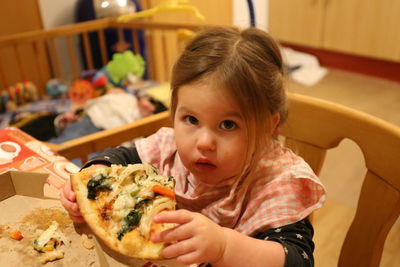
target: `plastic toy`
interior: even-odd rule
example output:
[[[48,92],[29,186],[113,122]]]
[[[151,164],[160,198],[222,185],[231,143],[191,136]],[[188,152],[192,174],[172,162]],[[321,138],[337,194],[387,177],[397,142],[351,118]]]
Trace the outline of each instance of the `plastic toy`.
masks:
[[[85,80],[75,80],[77,81],[73,82],[68,91],[68,96],[75,105],[81,106],[85,104],[87,100],[88,100],[94,96],[94,89],[92,85],[89,81]]]
[[[114,86],[118,87],[122,87],[125,80],[129,74],[134,75],[139,78],[143,76],[145,68],[145,63],[143,59],[140,54],[134,55],[129,49],[123,53],[115,53],[113,56],[111,61],[101,70],[107,77],[109,82]]]
[[[70,87],[68,91],[68,96],[75,105],[84,105],[88,99],[105,94],[111,87],[119,87],[123,88],[128,79],[133,76],[139,78],[143,76],[145,68],[145,63],[141,55],[134,55],[129,49],[123,53],[115,53],[111,61],[99,71],[92,70],[83,72],[81,76],[82,79],[74,82]]]
[[[189,5],[187,5],[188,1],[184,0],[165,0],[158,5],[152,8],[142,11],[131,14],[121,15],[123,16],[118,17],[118,22],[126,22],[134,19],[146,17],[151,16],[157,13],[166,12],[182,11],[189,12],[193,12],[197,19],[198,19],[205,22],[205,18],[196,7]]]
[[[61,81],[57,79],[52,79],[48,81],[46,85],[46,89],[47,95],[51,98],[57,98],[65,96],[68,89],[66,85]]]
[[[179,29],[177,33],[178,39],[179,41],[180,39],[180,41],[189,39],[193,38],[196,34],[194,31],[186,29]]]
[[[110,88],[110,84],[109,84],[107,79],[108,79],[105,73],[101,71],[91,70],[87,70],[89,71],[83,71],[81,74],[81,78],[90,82],[91,86],[93,87],[94,93],[93,97],[97,97],[102,95],[106,93]]]
[[[38,95],[36,86],[32,82],[28,81],[23,81],[25,82],[18,83],[14,86],[9,87],[5,89],[0,92],[0,112],[8,111],[12,111],[16,110],[17,106],[25,104],[29,102],[38,101]]]

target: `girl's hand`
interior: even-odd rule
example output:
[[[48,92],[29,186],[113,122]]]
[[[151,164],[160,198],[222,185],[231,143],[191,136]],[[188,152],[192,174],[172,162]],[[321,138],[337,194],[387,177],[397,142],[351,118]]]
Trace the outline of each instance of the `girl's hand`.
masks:
[[[76,196],[72,189],[71,185],[70,180],[65,183],[65,184],[62,191],[61,190],[60,199],[62,204],[69,214],[70,217],[74,222],[79,223],[85,223],[84,219],[81,214],[77,203],[76,202]],[[93,166],[97,167],[95,168],[101,168],[108,167],[107,165],[97,164]]]
[[[70,180],[65,183],[65,184],[61,193],[60,199],[62,204],[69,214],[70,217],[74,222],[79,223],[85,223],[84,219],[81,214],[77,203],[76,202],[76,196],[74,192],[72,190]]]
[[[151,239],[154,242],[177,242],[165,248],[162,255],[167,258],[176,258],[180,263],[189,265],[190,264],[206,262],[211,263],[219,261],[224,255],[226,244],[226,237],[224,228],[215,223],[200,213],[196,213],[185,210],[178,210],[176,211],[162,212],[153,217],[154,222],[159,223],[174,223],[179,225],[175,227],[153,235]]]

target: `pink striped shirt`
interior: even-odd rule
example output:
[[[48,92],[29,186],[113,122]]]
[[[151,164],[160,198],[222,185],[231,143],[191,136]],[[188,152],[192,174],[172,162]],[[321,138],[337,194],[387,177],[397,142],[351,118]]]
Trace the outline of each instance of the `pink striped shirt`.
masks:
[[[141,159],[150,163],[159,169],[163,175],[172,175],[176,180],[175,190],[178,207],[201,213],[222,226],[231,228],[248,235],[252,235],[273,228],[296,222],[306,217],[313,211],[322,206],[326,196],[325,188],[313,172],[310,166],[300,157],[296,155],[289,149],[282,146],[278,141],[274,141],[269,151],[267,151],[256,167],[255,171],[245,176],[215,185],[205,184],[195,180],[193,176],[184,166],[177,152],[174,136],[174,130],[170,128],[161,128],[158,132],[149,137],[136,141],[137,150]]]

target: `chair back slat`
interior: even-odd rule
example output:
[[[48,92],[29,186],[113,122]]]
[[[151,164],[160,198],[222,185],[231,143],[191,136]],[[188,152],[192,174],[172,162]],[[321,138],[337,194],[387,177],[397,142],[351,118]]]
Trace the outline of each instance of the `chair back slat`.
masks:
[[[361,148],[364,156],[367,168],[381,177],[385,177],[389,183],[396,184],[396,187],[400,187],[400,164],[396,164],[400,156],[400,134],[399,127],[372,116],[331,102],[299,95],[295,94],[290,94],[289,101],[289,112],[288,121],[283,130],[286,136],[326,149],[330,149],[335,147],[345,138],[352,140]],[[381,159],[386,157],[386,161]]]
[[[319,175],[326,155],[326,150],[320,148],[313,145],[302,142],[303,141],[296,140],[292,138],[286,138],[285,141],[285,146],[289,148],[298,155],[300,156],[308,163],[315,173],[315,174]]]
[[[400,214],[400,193],[399,188],[395,188],[380,177],[368,171],[362,186],[355,217],[348,231],[341,250],[339,261],[339,266],[363,266],[368,267],[379,266],[385,241],[389,231]]]

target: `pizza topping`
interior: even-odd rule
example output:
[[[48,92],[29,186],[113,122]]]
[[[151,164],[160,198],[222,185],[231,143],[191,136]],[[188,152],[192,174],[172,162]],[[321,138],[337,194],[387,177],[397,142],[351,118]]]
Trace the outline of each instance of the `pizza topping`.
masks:
[[[13,231],[15,232],[11,232],[9,235],[9,237],[15,240],[19,241],[23,239],[23,236],[21,232],[19,231]]]
[[[131,210],[128,214],[122,221],[121,223],[122,227],[120,231],[118,233],[118,239],[121,240],[124,235],[129,232],[133,230],[140,222],[142,215],[144,212],[144,206],[151,200],[149,199],[142,199],[138,201],[134,207],[136,208],[132,210]]]
[[[107,204],[103,206],[101,210],[101,217],[105,220],[109,220],[113,217],[111,216],[112,210],[112,206],[114,202],[113,200],[112,202],[106,203]]]
[[[152,191],[159,194],[166,196],[172,199],[176,198],[175,197],[175,194],[173,190],[170,189],[156,184],[152,187]]]
[[[38,239],[34,240],[33,247],[38,251],[43,252],[44,250],[45,245],[51,240],[56,230],[57,230],[58,224],[57,222],[53,221],[51,225],[40,235]]]
[[[146,203],[150,201],[150,199],[141,199],[140,202],[139,200],[135,206],[136,209],[138,209],[145,205]]]
[[[90,179],[87,185],[88,193],[87,198],[95,200],[98,199],[97,194],[98,190],[111,190],[111,180],[112,180],[110,176],[107,176],[103,173],[99,173]]]
[[[41,263],[44,264],[48,262],[63,258],[64,256],[64,252],[58,248],[63,244],[68,245],[69,243],[67,239],[58,229],[58,223],[54,220],[51,225],[33,242],[33,248],[39,252],[44,253],[40,260]]]
[[[122,192],[116,199],[113,205],[112,210],[113,218],[119,220],[124,219],[122,218],[126,217],[130,210],[134,209],[136,203],[134,198],[128,193],[126,192]]]
[[[58,226],[58,223],[54,220],[51,225],[33,242],[33,246],[37,251],[42,252],[53,250],[59,245],[62,243],[66,245],[68,244],[67,238],[59,231],[57,230]]]
[[[153,201],[152,201],[151,205],[147,205],[143,210],[144,214],[142,216],[141,222],[138,228],[138,230],[144,238],[149,239],[150,237],[150,233],[152,222],[154,216],[162,211],[167,210],[174,210],[175,206],[175,203],[171,201],[169,197],[159,196]]]
[[[132,210],[123,220],[122,223],[122,227],[119,233],[118,234],[118,240],[121,240],[123,236],[127,233],[131,231],[139,224],[142,214],[140,211],[135,209],[136,210]]]

